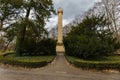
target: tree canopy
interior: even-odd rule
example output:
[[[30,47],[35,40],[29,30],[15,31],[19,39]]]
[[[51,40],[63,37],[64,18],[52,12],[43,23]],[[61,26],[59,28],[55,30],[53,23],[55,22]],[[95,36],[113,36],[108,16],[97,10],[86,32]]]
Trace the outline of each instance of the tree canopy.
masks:
[[[108,19],[105,18],[104,15],[93,15],[91,16],[87,16],[82,20],[83,21],[77,24],[78,25],[73,26],[71,31],[64,39],[64,43],[66,51],[66,54],[69,55],[80,57],[86,59],[91,58],[97,56],[104,56],[108,55],[113,54],[113,52],[118,49],[119,49],[120,46],[119,43],[117,43],[115,38],[112,37],[112,33],[113,34],[107,27],[106,29],[106,25],[110,24]]]
[[[47,32],[45,28],[45,20],[47,20],[51,15],[55,13],[55,10],[54,9],[52,0],[0,0],[0,30],[4,30],[7,33],[11,33],[11,36],[10,35],[6,34],[7,37],[10,37],[9,40],[13,35],[12,39],[14,39],[15,35],[17,37],[16,48],[16,53],[20,54],[22,49],[20,48],[22,47],[24,42],[27,37],[32,37],[32,38],[34,37],[35,42],[36,40],[40,40],[43,34],[47,34]],[[15,30],[17,31],[14,31]]]

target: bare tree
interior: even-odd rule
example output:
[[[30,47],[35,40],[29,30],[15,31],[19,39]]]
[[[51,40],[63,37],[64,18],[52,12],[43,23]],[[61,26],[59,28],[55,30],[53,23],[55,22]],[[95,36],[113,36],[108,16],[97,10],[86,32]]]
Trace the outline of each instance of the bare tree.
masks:
[[[118,32],[119,28],[119,24],[120,26],[119,22],[120,16],[120,10],[119,12],[120,6],[120,0],[102,0],[103,5],[104,3],[104,9],[105,7],[106,14],[108,18],[112,23],[111,28],[112,26],[114,30],[117,37],[119,34],[119,30]]]
[[[76,21],[72,21],[74,22],[68,24],[63,27],[63,35],[66,36],[71,30],[73,26],[77,24],[77,19]]]
[[[120,27],[120,21],[119,23],[120,19],[120,0],[102,0],[99,2],[95,3],[94,7],[93,7],[86,12],[86,15],[90,15],[88,16],[95,15],[105,15],[105,17],[109,20],[111,24],[107,24],[109,25],[107,26],[113,33],[114,31],[114,37],[120,38],[118,36],[120,35],[120,31],[119,33]]]
[[[57,30],[57,24],[55,27],[51,28],[51,30],[49,32],[49,37],[55,39],[57,39],[57,32],[58,28]]]

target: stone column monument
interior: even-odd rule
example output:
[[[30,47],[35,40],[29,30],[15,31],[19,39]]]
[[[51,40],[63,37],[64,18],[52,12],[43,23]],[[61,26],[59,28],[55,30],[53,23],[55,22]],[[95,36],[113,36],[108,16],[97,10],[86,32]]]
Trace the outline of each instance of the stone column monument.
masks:
[[[56,52],[59,53],[64,53],[65,51],[63,43],[63,39],[62,30],[62,18],[63,12],[62,8],[59,8],[58,11],[58,39],[56,48]]]

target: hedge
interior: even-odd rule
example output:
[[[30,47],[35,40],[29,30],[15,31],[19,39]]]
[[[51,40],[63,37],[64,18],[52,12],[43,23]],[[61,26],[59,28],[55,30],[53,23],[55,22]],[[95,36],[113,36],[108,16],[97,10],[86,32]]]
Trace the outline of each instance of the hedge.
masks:
[[[110,69],[115,69],[120,71],[120,63],[110,63],[112,62],[106,63],[101,63],[97,62],[99,63],[86,62],[81,62],[75,61],[71,64],[73,64],[77,67],[79,67],[83,69],[95,69],[99,70]]]
[[[5,64],[6,65],[7,64],[18,67],[18,66],[22,67],[31,68],[36,68],[45,66],[49,63],[47,61],[37,62],[22,62],[13,60],[9,60],[5,59],[0,61],[2,62],[1,63]]]
[[[18,66],[22,67],[31,68],[37,68],[45,66],[51,62],[52,62],[55,56],[46,56],[47,58],[45,59],[41,60],[43,59],[39,60],[41,59],[37,60],[39,59],[33,60],[36,58],[41,58],[46,57],[44,56],[40,56],[32,57],[28,56],[24,57],[17,57],[13,55],[15,54],[9,53],[1,56],[0,57],[0,62],[6,65],[6,64],[18,67]],[[49,57],[49,60],[48,58]]]
[[[101,70],[112,69],[119,70],[120,72],[120,61],[95,61],[81,60],[79,59],[78,61],[77,57],[75,61],[75,59],[73,60],[74,59],[69,59],[71,58],[67,56],[66,59],[67,57],[68,62],[69,62],[75,66],[83,69],[92,69]],[[74,56],[74,58],[75,58],[75,57]]]
[[[56,55],[56,40],[48,38],[47,39],[43,39],[38,42],[35,41],[37,40],[32,39],[34,40],[28,39],[27,38],[24,42],[24,43],[20,49],[19,48],[17,45],[16,50],[16,55],[19,56],[40,56],[44,55],[42,56],[49,55]]]

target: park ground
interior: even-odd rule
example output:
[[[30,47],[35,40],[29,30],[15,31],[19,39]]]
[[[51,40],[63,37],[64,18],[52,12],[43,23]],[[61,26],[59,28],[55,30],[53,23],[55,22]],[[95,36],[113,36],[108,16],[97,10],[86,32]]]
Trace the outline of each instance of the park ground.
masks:
[[[114,72],[104,72],[98,71],[84,70],[76,68],[69,64],[66,60],[63,54],[58,54],[55,59],[52,63],[45,67],[33,69],[17,68],[13,67],[9,67],[1,66],[0,69],[0,80],[120,80],[120,73],[116,71]]]

